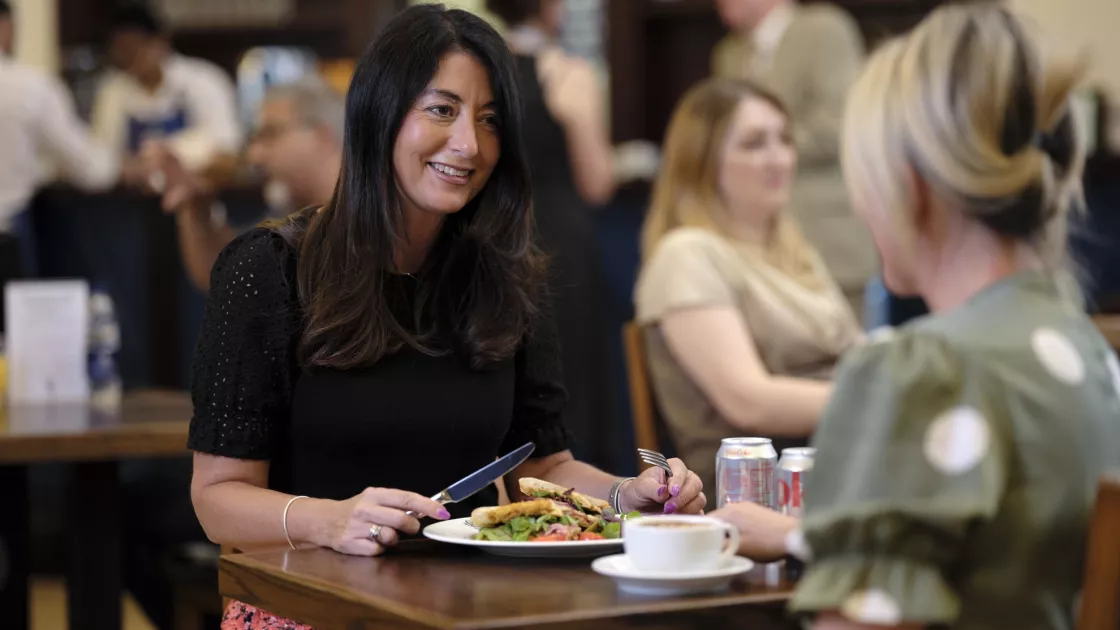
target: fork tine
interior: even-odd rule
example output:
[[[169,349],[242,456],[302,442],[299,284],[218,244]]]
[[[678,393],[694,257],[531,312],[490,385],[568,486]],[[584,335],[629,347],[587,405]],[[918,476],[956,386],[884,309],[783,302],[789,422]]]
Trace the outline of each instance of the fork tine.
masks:
[[[652,466],[658,467],[665,471],[668,477],[672,477],[672,470],[666,458],[662,453],[648,449],[638,448],[637,450],[642,461]]]
[[[643,461],[648,464],[666,471],[670,475],[672,475],[672,471],[670,467],[663,463],[643,458],[642,462]]]

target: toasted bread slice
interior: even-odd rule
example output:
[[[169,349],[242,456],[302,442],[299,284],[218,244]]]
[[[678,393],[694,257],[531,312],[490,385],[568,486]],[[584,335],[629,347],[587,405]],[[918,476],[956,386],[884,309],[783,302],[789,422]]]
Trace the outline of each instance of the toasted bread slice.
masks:
[[[553,496],[558,499],[565,499],[593,514],[598,514],[610,507],[608,502],[576,492],[568,493],[569,489],[553,483],[534,478],[524,477],[519,480],[520,491],[527,496],[531,496],[535,493],[544,493],[548,496]]]
[[[566,513],[563,506],[549,499],[540,498],[498,506],[476,508],[471,515],[471,521],[474,526],[482,528],[498,526],[520,516],[534,516],[550,515],[560,517]]]

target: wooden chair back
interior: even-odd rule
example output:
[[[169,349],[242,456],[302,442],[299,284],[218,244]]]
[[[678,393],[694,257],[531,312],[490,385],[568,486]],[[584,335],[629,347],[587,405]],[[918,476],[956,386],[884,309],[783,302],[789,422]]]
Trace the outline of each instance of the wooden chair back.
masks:
[[[634,435],[636,447],[662,452],[668,457],[674,456],[674,450],[663,428],[659,423],[659,418],[649,379],[648,364],[642,327],[634,322],[627,322],[623,327],[622,333],[628,378]],[[639,458],[639,469],[646,468]]]
[[[1094,323],[1113,349],[1120,352],[1120,315],[1114,314],[1099,314],[1092,317]]]
[[[1077,630],[1117,630],[1120,626],[1120,471],[1113,471],[1104,475],[1100,480],[1089,533],[1077,626]]]

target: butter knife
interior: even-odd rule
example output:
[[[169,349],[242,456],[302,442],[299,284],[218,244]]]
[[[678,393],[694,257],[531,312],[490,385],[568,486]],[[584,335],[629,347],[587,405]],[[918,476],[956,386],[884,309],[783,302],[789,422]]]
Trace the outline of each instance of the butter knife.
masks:
[[[511,452],[458,481],[437,494],[433,495],[431,499],[443,505],[461,502],[490,485],[513,470],[527,459],[535,449],[535,444],[531,442],[525,444]],[[408,515],[419,519],[422,515],[413,511],[407,511]]]

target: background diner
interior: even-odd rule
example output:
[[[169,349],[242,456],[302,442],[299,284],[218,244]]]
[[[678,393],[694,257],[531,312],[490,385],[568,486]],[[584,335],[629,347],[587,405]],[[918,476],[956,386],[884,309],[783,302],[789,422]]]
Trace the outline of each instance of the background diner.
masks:
[[[4,409],[0,438],[13,440],[0,488],[27,489],[12,536],[26,536],[26,551],[10,557],[23,591],[2,583],[0,612],[27,597],[30,628],[56,628],[103,612],[86,604],[104,591],[66,584],[82,572],[70,515],[93,462],[108,462],[91,503],[109,506],[114,542],[101,551],[119,559],[119,596],[121,628],[170,628],[187,616],[215,628],[222,612],[215,569],[221,548],[207,537],[191,502],[190,391],[200,376],[197,348],[221,333],[204,325],[215,260],[260,223],[331,202],[345,161],[346,95],[363,54],[392,18],[419,1],[6,0],[0,8],[0,279],[23,282],[4,321]],[[709,513],[717,507],[716,455],[724,438],[769,437],[777,449],[808,445],[830,402],[835,372],[850,352],[930,310],[920,298],[890,291],[871,234],[851,206],[842,171],[844,104],[874,51],[945,3],[758,0],[463,0],[443,3],[472,11],[493,26],[513,55],[525,116],[523,133],[539,242],[546,257],[567,403],[561,413],[573,458],[625,480],[647,469],[634,449],[651,446],[700,475]],[[1084,212],[1071,213],[1067,243],[1086,311],[1115,346],[1120,338],[1120,266],[1117,261],[1120,215],[1120,47],[1108,26],[1120,18],[1113,0],[1008,0],[1064,50],[1085,52],[1086,72],[1071,96],[1072,121],[1084,142]],[[131,450],[111,444],[73,446],[83,436],[101,440],[100,418],[141,418],[146,444]],[[781,226],[763,250],[740,247],[758,224]],[[68,415],[49,409],[82,407],[93,409]],[[729,225],[717,213],[738,207]],[[263,520],[281,523],[272,504]]]

